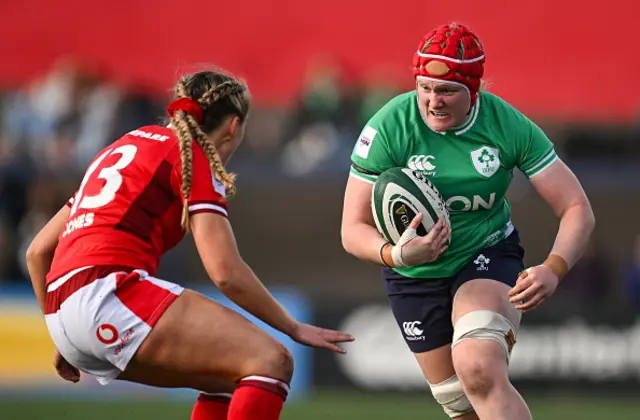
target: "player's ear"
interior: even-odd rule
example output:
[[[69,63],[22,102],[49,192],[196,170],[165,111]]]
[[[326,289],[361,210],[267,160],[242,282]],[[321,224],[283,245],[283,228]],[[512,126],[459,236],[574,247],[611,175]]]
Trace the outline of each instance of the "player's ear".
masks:
[[[234,116],[229,119],[228,125],[227,132],[229,139],[233,139],[238,133],[240,129],[241,131],[241,122],[239,117],[238,116]]]
[[[226,117],[219,130],[219,136],[216,142],[216,147],[231,141],[235,138],[236,133],[240,127],[239,124],[239,118],[232,116]]]

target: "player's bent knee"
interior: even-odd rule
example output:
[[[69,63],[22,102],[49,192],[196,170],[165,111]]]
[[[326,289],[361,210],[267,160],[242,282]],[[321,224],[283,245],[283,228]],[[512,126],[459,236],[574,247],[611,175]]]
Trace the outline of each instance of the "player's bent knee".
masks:
[[[247,376],[256,375],[274,378],[289,383],[293,375],[294,365],[293,357],[286,347],[279,343],[274,341],[273,345],[263,348],[257,358],[250,363],[248,368],[244,375]]]
[[[453,337],[452,348],[463,341],[471,339],[477,339],[492,340],[498,343],[504,350],[508,361],[513,347],[516,341],[516,329],[512,323],[504,316],[493,311],[485,310],[476,310],[468,313],[459,318],[454,326],[454,333]]]
[[[455,418],[460,417],[470,412],[474,411],[469,400],[463,390],[460,382],[457,376],[455,375],[450,378],[438,384],[430,384],[431,391],[436,401],[440,404],[447,415],[451,418]]]

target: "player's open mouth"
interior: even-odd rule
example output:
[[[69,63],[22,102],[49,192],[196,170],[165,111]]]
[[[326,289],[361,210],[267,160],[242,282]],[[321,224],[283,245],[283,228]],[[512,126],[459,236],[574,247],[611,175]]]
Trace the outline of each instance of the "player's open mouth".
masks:
[[[437,111],[429,111],[429,113],[433,116],[437,118],[443,118],[448,117],[448,113]]]

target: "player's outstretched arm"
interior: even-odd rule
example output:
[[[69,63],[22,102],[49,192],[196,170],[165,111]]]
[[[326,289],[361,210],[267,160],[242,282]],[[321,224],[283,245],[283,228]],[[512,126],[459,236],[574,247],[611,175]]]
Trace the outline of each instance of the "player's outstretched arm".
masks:
[[[58,242],[58,238],[64,226],[69,215],[70,208],[66,205],[58,211],[58,212],[39,232],[30,244],[26,252],[26,260],[28,270],[35,294],[42,310],[44,312],[46,298],[45,281],[46,275],[50,269],[51,264]]]
[[[288,335],[293,339],[303,344],[327,349],[341,353],[345,352],[336,343],[354,340],[350,335],[331,330],[327,330],[298,322],[292,318],[263,285],[252,270],[240,256],[232,229],[226,217],[213,213],[198,213],[191,216],[191,228],[196,246],[208,274],[216,285],[224,294],[241,307],[271,326]]]

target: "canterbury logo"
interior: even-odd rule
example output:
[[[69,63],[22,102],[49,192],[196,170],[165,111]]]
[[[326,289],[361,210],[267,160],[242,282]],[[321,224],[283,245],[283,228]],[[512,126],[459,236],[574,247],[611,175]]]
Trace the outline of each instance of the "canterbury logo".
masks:
[[[403,322],[403,328],[404,332],[407,337],[414,337],[421,336],[424,332],[423,330],[418,327],[422,325],[420,321],[412,321],[410,322]]]
[[[436,166],[429,161],[436,159],[433,155],[414,155],[409,158],[407,165],[409,169],[421,171],[432,171],[436,169]]]

